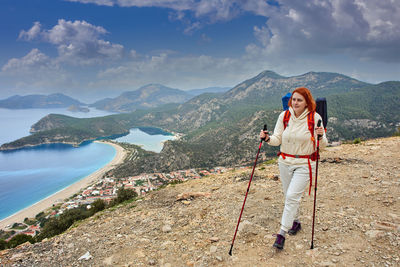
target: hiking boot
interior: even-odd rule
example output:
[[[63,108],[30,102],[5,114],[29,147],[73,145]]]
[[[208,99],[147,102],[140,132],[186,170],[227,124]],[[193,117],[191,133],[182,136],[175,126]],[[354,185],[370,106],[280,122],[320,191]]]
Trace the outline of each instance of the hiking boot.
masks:
[[[288,232],[289,235],[296,235],[299,230],[301,230],[301,223],[299,222],[294,221],[292,227]]]
[[[277,247],[276,248],[281,250],[282,249],[283,249],[285,241],[285,237],[279,234],[277,234],[277,237],[274,244],[273,243],[273,247]]]

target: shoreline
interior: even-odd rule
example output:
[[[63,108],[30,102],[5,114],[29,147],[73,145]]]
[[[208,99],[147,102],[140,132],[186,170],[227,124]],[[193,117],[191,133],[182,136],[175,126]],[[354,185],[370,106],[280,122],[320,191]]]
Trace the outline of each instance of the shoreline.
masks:
[[[116,154],[114,158],[107,164],[101,168],[78,181],[63,189],[53,194],[46,198],[41,200],[26,208],[17,212],[10,216],[1,220],[0,221],[0,229],[7,229],[6,226],[12,224],[16,222],[21,223],[26,217],[30,218],[34,217],[39,213],[51,207],[55,204],[62,202],[66,199],[70,197],[81,190],[87,187],[100,178],[108,171],[115,167],[115,165],[122,163],[125,157],[126,153],[124,149],[120,146],[116,144],[110,142],[100,141],[94,141],[107,144],[113,146],[116,150]]]

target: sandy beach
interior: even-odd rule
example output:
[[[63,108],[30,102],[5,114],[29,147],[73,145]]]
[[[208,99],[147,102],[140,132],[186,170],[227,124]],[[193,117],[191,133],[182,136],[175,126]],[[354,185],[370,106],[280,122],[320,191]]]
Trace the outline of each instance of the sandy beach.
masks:
[[[113,143],[107,142],[102,142],[111,145],[116,149],[116,155],[113,160],[106,165],[104,167],[89,175],[79,181],[64,189],[59,191],[52,195],[4,219],[0,221],[0,229],[4,229],[7,225],[12,224],[16,222],[23,222],[24,219],[28,217],[29,218],[35,217],[39,213],[45,210],[55,204],[62,202],[66,199],[70,197],[81,190],[87,187],[100,178],[108,171],[116,165],[122,163],[125,157],[125,150],[120,146]]]

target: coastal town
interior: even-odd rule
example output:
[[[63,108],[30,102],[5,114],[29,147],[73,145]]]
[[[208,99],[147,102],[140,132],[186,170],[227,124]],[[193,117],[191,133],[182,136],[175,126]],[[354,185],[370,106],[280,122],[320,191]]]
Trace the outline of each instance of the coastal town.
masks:
[[[41,212],[34,218],[27,218],[23,222],[16,222],[2,230],[0,228],[0,237],[7,241],[11,240],[15,236],[19,234],[25,234],[33,237],[39,234],[41,230],[41,222],[38,218],[45,216],[46,219],[59,216],[68,210],[84,206],[90,209],[92,203],[99,199],[103,200],[107,205],[116,197],[120,188],[135,190],[139,198],[154,190],[171,183],[178,183],[193,179],[200,179],[205,176],[224,173],[232,168],[216,167],[208,170],[206,169],[199,170],[193,169],[175,171],[168,173],[161,173],[143,174],[135,176],[131,176],[122,178],[109,177],[105,176],[88,187],[66,200],[60,200],[52,206],[49,212]]]
[[[62,204],[57,212],[55,212],[51,215],[61,214],[64,210],[78,207],[82,205],[89,205],[98,199],[101,199],[107,203],[110,203],[117,195],[118,188],[131,189],[135,190],[138,196],[143,196],[152,191],[157,189],[161,186],[171,183],[178,182],[183,182],[192,179],[199,179],[204,176],[223,173],[231,168],[218,167],[208,170],[200,170],[198,171],[194,169],[182,170],[166,173],[140,174],[142,175],[121,178],[107,177],[103,178],[95,184],[87,188],[75,196],[70,200]]]

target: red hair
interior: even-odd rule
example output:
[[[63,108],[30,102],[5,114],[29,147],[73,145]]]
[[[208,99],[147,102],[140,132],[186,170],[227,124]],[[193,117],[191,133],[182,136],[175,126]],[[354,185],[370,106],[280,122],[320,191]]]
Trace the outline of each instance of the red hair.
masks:
[[[312,95],[308,88],[302,87],[298,88],[296,88],[293,92],[291,97],[288,103],[289,107],[292,107],[292,98],[294,93],[297,93],[303,96],[305,99],[307,105],[307,109],[311,112],[315,111],[316,107],[316,103],[312,96]]]

